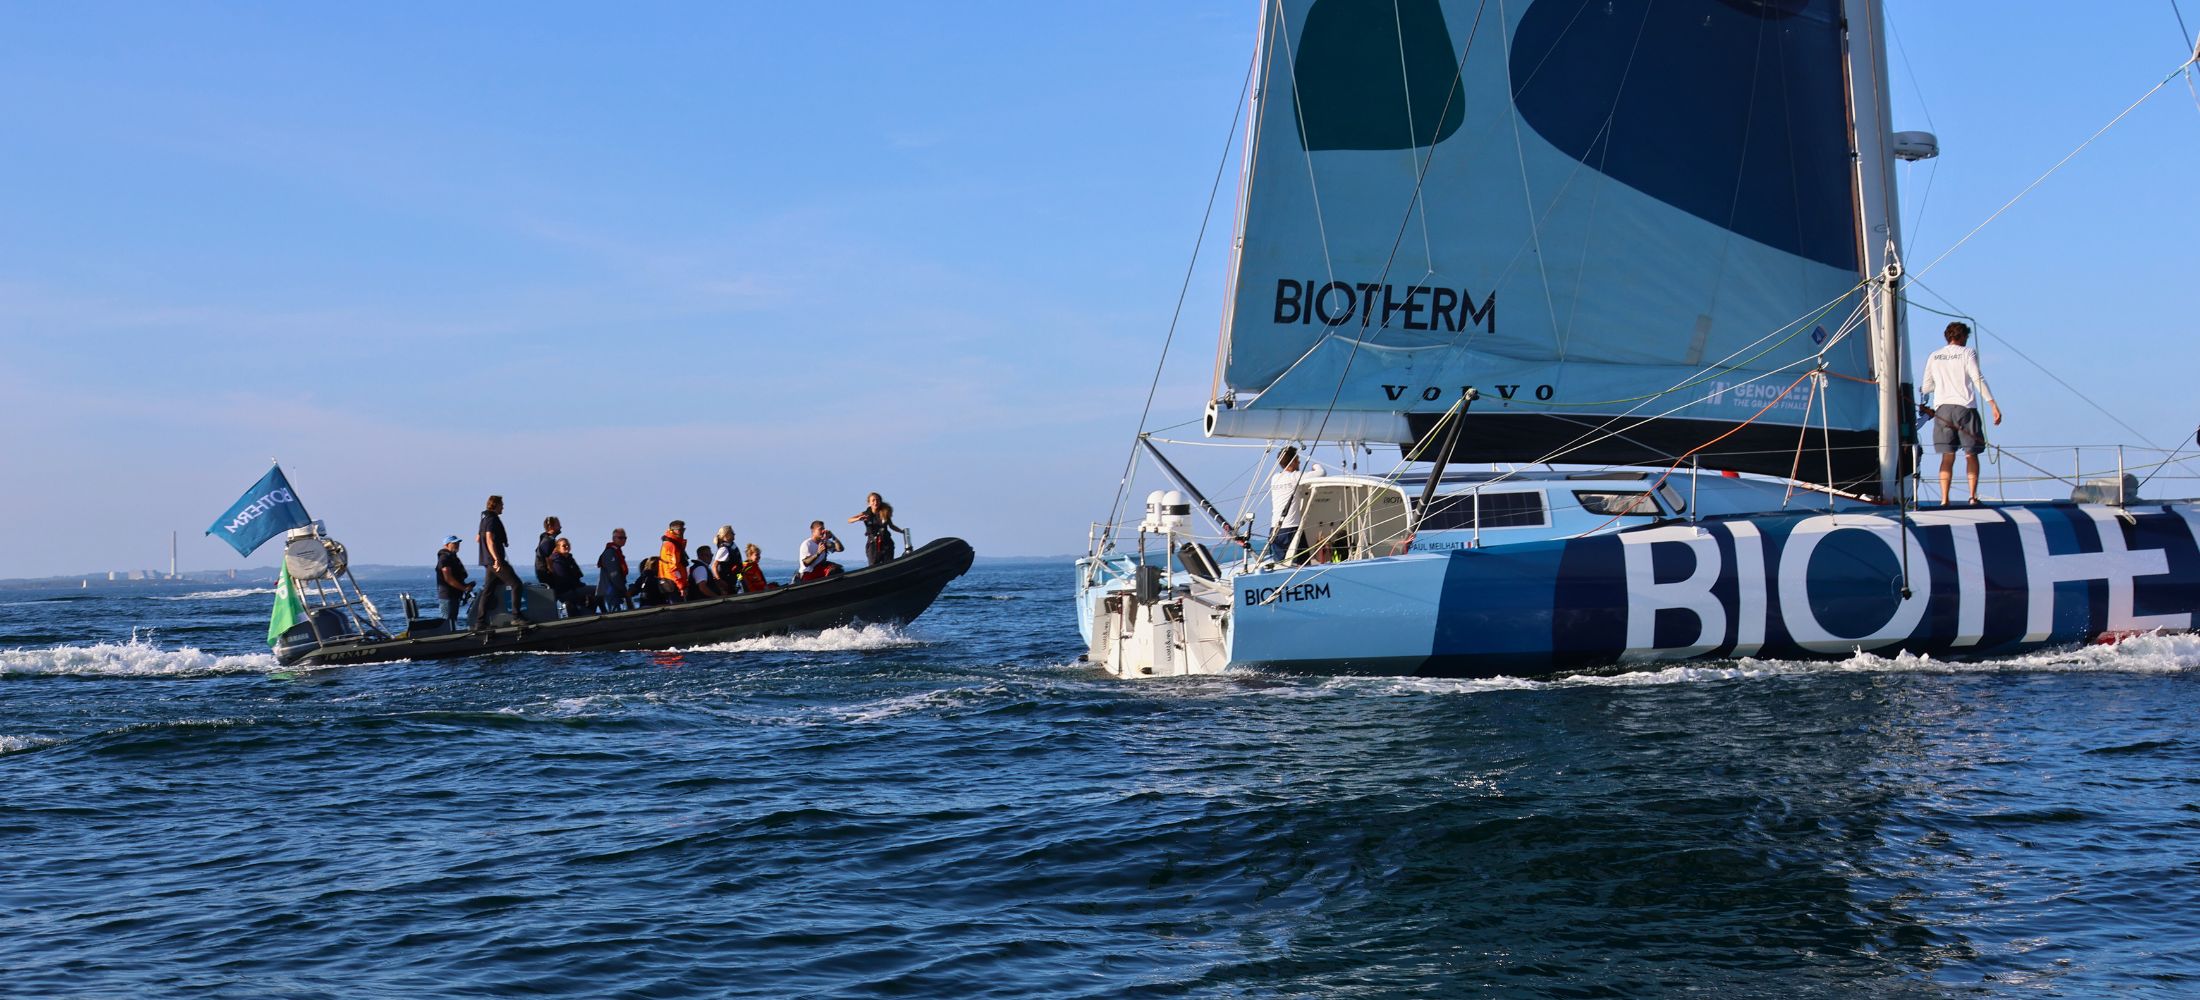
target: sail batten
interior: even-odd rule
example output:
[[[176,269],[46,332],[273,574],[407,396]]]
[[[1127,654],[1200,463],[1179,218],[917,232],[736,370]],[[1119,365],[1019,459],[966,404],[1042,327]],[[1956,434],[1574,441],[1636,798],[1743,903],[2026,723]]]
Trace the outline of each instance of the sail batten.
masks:
[[[1854,481],[1870,456],[1844,466],[1850,437],[1877,433],[1870,344],[1840,334],[1862,302],[1841,19],[1836,0],[1661,0],[1657,4],[1546,0],[1506,6],[1493,32],[1475,0],[1268,0],[1219,381],[1235,413],[1215,433],[1289,427],[1337,438],[1328,424],[1406,434],[1444,412],[1471,385],[1483,394],[1462,429],[1463,460],[1532,461],[1611,418],[1648,425],[1583,448],[1581,461],[1653,462],[1748,423],[1732,440],[1786,441],[1786,452],[1735,467],[1786,474],[1807,427],[1842,459],[1807,476]],[[1797,398],[1767,408],[1761,392],[1816,367],[1829,373],[1807,407]],[[1453,33],[1474,24],[1474,41]]]

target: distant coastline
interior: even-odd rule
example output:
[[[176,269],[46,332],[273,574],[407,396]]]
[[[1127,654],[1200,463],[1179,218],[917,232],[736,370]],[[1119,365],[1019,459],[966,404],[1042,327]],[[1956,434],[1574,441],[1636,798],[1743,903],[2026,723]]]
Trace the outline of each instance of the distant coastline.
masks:
[[[234,586],[262,585],[272,588],[278,573],[277,567],[271,564],[233,570],[202,570],[181,572],[173,577],[148,571],[101,570],[94,572],[50,576],[0,579],[0,590],[91,589],[120,587],[153,588],[226,584]],[[351,573],[364,581],[418,576],[427,573],[427,567],[389,564],[352,564]],[[980,554],[975,561],[981,565],[1072,564],[1077,557],[1072,555],[1019,556],[990,557]],[[794,563],[767,559],[762,562],[767,568],[792,570]]]

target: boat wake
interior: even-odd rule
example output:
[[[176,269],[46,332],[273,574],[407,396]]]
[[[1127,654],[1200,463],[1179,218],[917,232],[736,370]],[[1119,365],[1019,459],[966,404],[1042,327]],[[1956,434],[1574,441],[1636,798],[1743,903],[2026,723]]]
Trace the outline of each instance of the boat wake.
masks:
[[[2043,672],[2173,673],[2200,669],[2200,633],[2148,633],[2110,644],[2088,645],[1978,661],[1943,660],[1927,655],[1903,653],[1891,657],[1859,652],[1845,660],[1762,660],[1750,658],[1608,674],[1580,674],[1541,680],[1507,677],[1472,680],[1432,678],[1334,678],[1321,687],[1381,693],[1468,693],[1574,687],[1644,687],[1848,673],[1979,674]]]
[[[271,654],[217,655],[191,647],[164,649],[145,638],[134,637],[123,643],[67,644],[42,648],[0,650],[0,676],[24,676],[198,677],[229,674],[269,673],[278,667]]]
[[[229,599],[253,596],[272,596],[274,592],[273,588],[233,588],[221,590],[198,592],[179,595],[157,595],[154,599],[168,601]]]
[[[41,737],[25,737],[6,735],[0,735],[0,756],[36,749],[59,742],[57,739]]]
[[[911,647],[923,645],[924,641],[907,635],[901,628],[885,625],[865,625],[859,627],[847,626],[832,628],[816,633],[773,636],[711,644],[689,648],[684,652],[860,652]]]

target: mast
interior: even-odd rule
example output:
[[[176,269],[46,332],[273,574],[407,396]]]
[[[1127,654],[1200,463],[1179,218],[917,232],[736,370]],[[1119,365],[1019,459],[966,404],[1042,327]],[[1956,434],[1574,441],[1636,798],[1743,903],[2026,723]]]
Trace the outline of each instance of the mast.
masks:
[[[1880,493],[1885,499],[1901,500],[1900,426],[1908,415],[1902,412],[1902,376],[1905,366],[1905,340],[1895,296],[1900,274],[1899,216],[1892,174],[1893,161],[1881,0],[1844,0],[1843,9],[1847,30],[1850,112],[1855,146],[1860,270],[1873,301],[1869,315],[1875,379],[1878,384],[1878,454]]]

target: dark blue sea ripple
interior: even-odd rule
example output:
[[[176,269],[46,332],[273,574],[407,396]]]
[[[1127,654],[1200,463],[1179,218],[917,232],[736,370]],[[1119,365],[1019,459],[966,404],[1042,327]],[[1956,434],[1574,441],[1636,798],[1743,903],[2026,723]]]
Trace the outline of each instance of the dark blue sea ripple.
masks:
[[[1257,675],[1123,684],[1079,667],[1064,566],[981,565],[916,626],[753,642],[675,655],[591,654],[284,672],[263,654],[264,591],[0,593],[0,991],[10,996],[1253,997],[1290,996],[2183,996],[2200,992],[2199,638],[2175,636],[1976,665],[1863,657],[1841,664],[1733,663],[1547,682],[1327,681]]]

